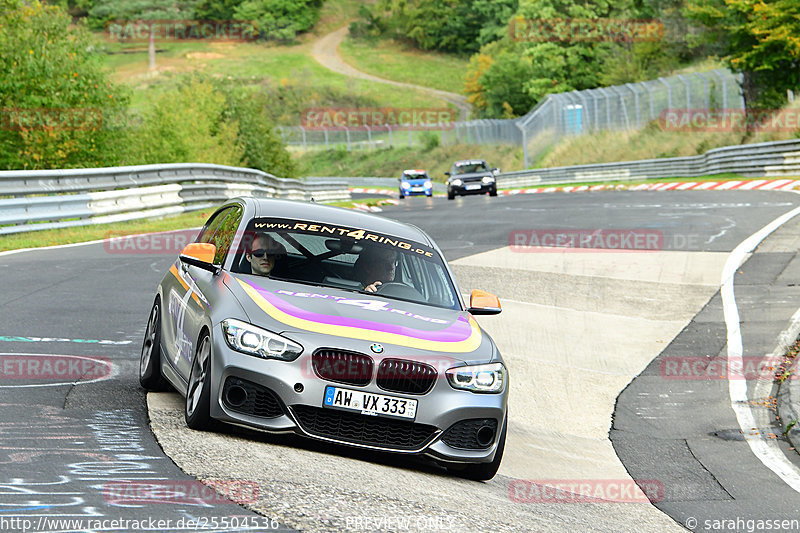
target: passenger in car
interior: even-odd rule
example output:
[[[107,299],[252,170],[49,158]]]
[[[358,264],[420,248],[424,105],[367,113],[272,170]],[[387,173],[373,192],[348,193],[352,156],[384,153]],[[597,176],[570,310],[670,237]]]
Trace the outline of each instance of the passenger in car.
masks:
[[[270,275],[273,271],[278,263],[286,256],[286,249],[282,244],[276,241],[269,235],[261,233],[254,238],[249,251],[244,255],[250,263],[252,274],[266,276]]]
[[[364,249],[360,254],[354,265],[354,269],[358,280],[362,285],[364,290],[368,292],[377,292],[379,286],[385,283],[394,281],[397,261],[397,253],[393,250],[372,246]]]

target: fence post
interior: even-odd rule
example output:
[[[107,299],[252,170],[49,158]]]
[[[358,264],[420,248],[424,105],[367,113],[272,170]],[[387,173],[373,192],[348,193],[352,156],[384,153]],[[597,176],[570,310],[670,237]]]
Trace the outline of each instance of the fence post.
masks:
[[[649,98],[650,120],[655,120],[654,99],[653,92],[653,88],[651,87],[649,82],[643,82],[643,86],[644,85],[648,92]]]
[[[660,81],[667,87],[668,103],[668,109],[672,109],[673,105],[672,104],[672,91],[671,87],[667,81],[662,77],[661,77],[657,79]]]
[[[525,127],[520,125],[518,122],[515,122],[515,126],[520,130],[522,138],[523,160],[523,168],[527,169],[529,165],[528,157],[527,134]]]
[[[677,75],[678,78],[683,82],[685,86],[686,96],[686,103],[687,113],[691,108],[691,86],[687,79],[682,75]]]
[[[699,78],[703,80],[704,86],[704,106],[707,112],[710,108],[710,85],[709,81],[707,77],[700,73],[695,73]]]
[[[727,80],[723,73],[719,70],[714,70],[714,74],[718,76],[721,82],[722,88],[721,87],[722,95],[722,104],[723,110],[727,111],[728,104],[727,95]]]
[[[584,124],[586,123],[587,132],[589,127],[587,118],[589,117],[589,111],[587,103],[581,91],[573,90],[575,94],[580,101],[582,106],[581,121],[581,128],[580,133],[583,133],[584,129]]]
[[[639,96],[639,92],[635,89],[635,85],[629,83],[625,86],[629,88],[629,89],[634,95],[635,114],[636,124],[637,127],[642,127],[640,113]]]
[[[343,127],[346,133],[346,139],[347,147],[347,151],[351,151],[351,146],[350,133],[349,128],[348,128],[345,126]]]
[[[300,127],[302,132],[302,136],[303,148],[306,149],[307,147],[306,130],[301,125]]]
[[[329,138],[328,129],[326,128],[322,131],[324,131],[325,142],[326,148],[327,150],[329,147]]]
[[[373,148],[371,132],[371,128],[367,125],[365,125],[366,129],[367,129],[368,139],[368,145],[371,150]]]
[[[392,129],[390,124],[387,124],[387,128],[389,133],[389,144],[392,148],[393,146],[393,140]]]
[[[412,146],[412,125],[410,122],[408,125],[408,138],[409,148],[413,147]]]

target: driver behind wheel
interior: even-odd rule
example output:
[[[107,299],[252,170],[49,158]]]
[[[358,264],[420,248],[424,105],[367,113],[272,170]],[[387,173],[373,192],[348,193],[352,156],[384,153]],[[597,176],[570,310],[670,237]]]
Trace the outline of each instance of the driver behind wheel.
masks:
[[[249,251],[245,255],[250,264],[252,273],[258,275],[267,276],[271,274],[280,260],[286,256],[286,250],[284,246],[273,239],[270,235],[264,234],[257,234],[253,241]]]
[[[356,276],[358,280],[362,285],[364,291],[369,292],[377,292],[379,286],[385,283],[394,281],[397,262],[397,253],[393,250],[372,246],[364,249],[360,254],[354,265]]]

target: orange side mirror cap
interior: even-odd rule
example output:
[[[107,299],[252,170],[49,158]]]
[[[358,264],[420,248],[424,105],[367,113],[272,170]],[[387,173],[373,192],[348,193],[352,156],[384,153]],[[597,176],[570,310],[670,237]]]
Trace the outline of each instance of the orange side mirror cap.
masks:
[[[194,266],[213,273],[217,274],[222,270],[219,266],[213,264],[216,253],[216,245],[208,243],[190,243],[184,247],[180,255],[180,261],[186,264]]]
[[[470,299],[470,308],[467,310],[474,315],[488,315],[499,314],[501,311],[501,305],[497,296],[491,293],[478,289],[476,289],[471,292]]]

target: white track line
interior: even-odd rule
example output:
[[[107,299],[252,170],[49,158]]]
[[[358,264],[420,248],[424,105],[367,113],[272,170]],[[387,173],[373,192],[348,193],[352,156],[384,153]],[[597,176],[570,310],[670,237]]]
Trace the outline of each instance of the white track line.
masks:
[[[758,427],[755,416],[748,403],[747,382],[743,373],[743,350],[739,314],[734,295],[734,275],[744,261],[748,253],[755,249],[761,241],[782,225],[800,213],[800,208],[796,208],[774,220],[739,244],[730,254],[723,270],[721,291],[723,310],[727,331],[727,361],[730,402],[746,440],[752,451],[764,465],[777,475],[795,491],[800,492],[800,469],[790,462],[774,441],[764,438],[761,431],[753,435],[753,429]]]

